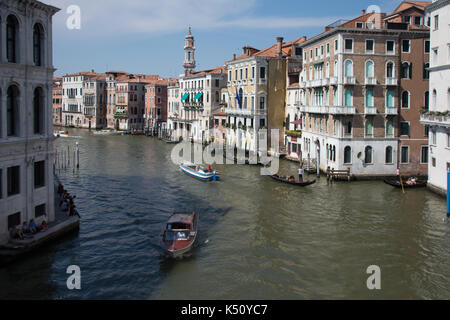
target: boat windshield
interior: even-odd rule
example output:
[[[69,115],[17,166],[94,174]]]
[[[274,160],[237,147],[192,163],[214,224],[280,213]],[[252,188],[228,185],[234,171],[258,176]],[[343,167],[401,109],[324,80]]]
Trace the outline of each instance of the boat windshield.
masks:
[[[189,238],[189,231],[166,231],[165,236],[165,240],[171,241],[180,240],[188,240]]]

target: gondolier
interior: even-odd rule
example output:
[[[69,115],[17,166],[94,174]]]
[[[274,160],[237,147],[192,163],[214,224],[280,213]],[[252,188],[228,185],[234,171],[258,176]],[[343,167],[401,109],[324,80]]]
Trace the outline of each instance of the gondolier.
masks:
[[[301,182],[303,182],[303,170],[302,165],[300,165],[298,170],[299,180]]]

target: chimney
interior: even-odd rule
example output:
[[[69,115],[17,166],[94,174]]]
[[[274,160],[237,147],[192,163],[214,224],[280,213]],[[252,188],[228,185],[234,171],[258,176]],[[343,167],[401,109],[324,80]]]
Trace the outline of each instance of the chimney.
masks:
[[[234,52],[233,56],[233,60],[236,60],[236,54]]]
[[[277,40],[277,49],[278,57],[282,57],[282,49],[283,37],[278,37],[276,38]]]
[[[94,73],[95,73],[94,69],[91,69],[91,72]]]
[[[243,55],[246,54],[247,47],[245,46],[243,46],[242,49],[242,53]]]
[[[365,15],[366,14],[366,10],[362,9],[364,10],[361,10],[362,15]]]

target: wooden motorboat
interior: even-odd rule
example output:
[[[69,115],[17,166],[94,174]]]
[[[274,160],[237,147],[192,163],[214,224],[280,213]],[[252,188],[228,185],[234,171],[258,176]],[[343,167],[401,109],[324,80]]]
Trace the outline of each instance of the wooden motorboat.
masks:
[[[218,172],[214,171],[210,171],[202,166],[193,164],[188,162],[184,162],[180,164],[180,166],[181,170],[187,174],[195,178],[199,179],[203,181],[215,181],[219,179],[219,175]]]
[[[308,186],[313,184],[317,181],[314,179],[315,180],[296,181],[294,177],[294,179],[284,178],[286,177],[281,177],[277,175],[270,175],[271,178],[275,180],[280,182],[289,184],[302,187]]]
[[[170,216],[161,235],[160,244],[165,253],[174,258],[181,258],[190,252],[195,246],[198,240],[198,223],[199,217],[198,213],[193,212],[191,213],[175,213]]]
[[[417,180],[415,184],[407,184],[407,181],[403,181],[403,188],[422,188],[427,186],[427,182],[422,180]],[[402,188],[401,184],[399,180],[390,180],[386,179],[383,181],[387,184],[397,188]]]

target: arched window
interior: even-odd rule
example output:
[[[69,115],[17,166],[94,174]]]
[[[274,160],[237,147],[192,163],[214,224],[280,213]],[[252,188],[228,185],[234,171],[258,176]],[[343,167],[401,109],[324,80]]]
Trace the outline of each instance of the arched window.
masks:
[[[386,147],[385,156],[385,163],[388,164],[392,164],[393,162],[393,150],[391,146],[387,146],[389,147]]]
[[[33,107],[33,130],[34,134],[43,134],[44,130],[44,111],[45,113],[44,105],[44,101],[43,92],[42,88],[37,88],[34,90]]]
[[[43,42],[44,34],[42,25],[38,23],[36,23],[33,30],[33,60],[35,65],[38,66],[42,66],[43,64],[43,47],[44,49]]]
[[[373,134],[373,123],[371,119],[367,119],[365,125],[365,135],[368,136],[372,136]]]
[[[394,68],[394,63],[392,62],[388,62],[386,66],[386,77],[389,78],[393,78],[395,77]]]
[[[295,121],[298,121],[298,116],[296,113],[295,117]],[[297,124],[294,125],[294,130],[297,130]]]
[[[286,118],[286,121],[285,126],[286,130],[289,130],[290,120],[290,114],[288,114]]]
[[[429,80],[429,70],[428,70],[430,66],[430,64],[429,63],[425,63],[424,65],[423,74],[423,79],[427,80],[428,78]]]
[[[352,100],[353,97],[352,94],[352,90],[348,89],[346,89],[345,94],[344,105],[347,106],[352,106],[353,100],[352,102],[353,98]]]
[[[346,130],[345,134],[349,136],[353,135],[352,134],[352,121],[348,121],[346,126]]]
[[[336,146],[333,146],[332,151],[332,161],[334,161],[335,163],[336,159]]]
[[[335,77],[338,77],[338,60],[335,60],[334,63],[334,68],[333,73]]]
[[[394,91],[392,90],[387,90],[386,95],[386,106],[389,107],[394,107]]]
[[[433,90],[432,101],[432,107],[435,108],[436,108],[437,104],[437,93],[436,89]]]
[[[374,65],[373,61],[367,61],[366,64],[366,78],[374,78]]]
[[[387,137],[391,137],[394,136],[394,127],[393,122],[392,120],[388,120],[386,123],[386,135]]]
[[[424,95],[424,106],[425,110],[429,110],[429,91],[426,91]],[[450,104],[449,105],[450,107]]]
[[[367,89],[366,92],[366,107],[374,107],[374,101],[373,90],[371,89]]]
[[[243,90],[241,87],[239,90],[239,108],[243,109],[242,108],[243,98]]]
[[[12,15],[10,15],[7,19],[6,39],[7,41],[7,58],[8,62],[13,63],[17,63],[18,61],[18,44],[19,26],[18,21],[16,17]]]
[[[403,91],[402,94],[402,100],[401,98],[402,102],[401,107],[404,108],[409,108],[410,105],[409,100],[410,95],[408,91]]]
[[[350,146],[346,146],[344,150],[344,164],[351,164],[352,162],[352,157],[351,148]]]
[[[345,77],[353,77],[353,62],[350,60],[346,60],[345,63]]]
[[[366,164],[371,164],[373,161],[373,150],[371,146],[366,146],[365,150],[365,154],[364,161]]]
[[[13,85],[8,88],[7,95],[7,136],[18,136],[19,134],[19,91],[17,86]]]
[[[403,62],[401,68],[401,78],[404,79],[411,79],[412,77],[412,63],[407,62]]]

